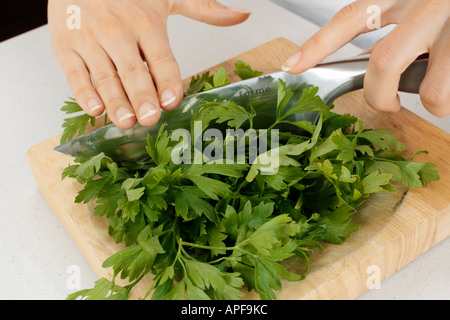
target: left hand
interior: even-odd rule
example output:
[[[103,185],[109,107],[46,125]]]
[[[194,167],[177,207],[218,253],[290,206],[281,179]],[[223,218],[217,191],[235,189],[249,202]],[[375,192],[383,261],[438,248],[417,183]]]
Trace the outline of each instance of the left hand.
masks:
[[[90,116],[97,116],[106,111],[110,120],[121,129],[130,129],[138,122],[145,127],[157,124],[161,114],[161,109],[170,110],[178,106],[183,98],[182,81],[178,64],[171,49],[167,29],[167,22],[169,15],[178,14],[206,23],[219,26],[235,25],[244,21],[249,17],[250,12],[236,8],[229,8],[213,0],[48,0],[48,22],[52,43],[52,50],[56,60],[66,74],[69,85],[77,102]],[[67,9],[74,6],[78,8],[81,24],[73,29],[67,26]]]
[[[360,34],[372,31],[367,24],[371,14],[367,14],[369,6],[376,6],[380,13],[380,28],[394,23],[397,27],[367,51],[371,53],[369,64],[364,82],[364,93],[367,103],[373,108],[384,111],[395,112],[400,110],[400,100],[397,94],[400,77],[404,70],[420,55],[424,53],[429,53],[429,66],[419,92],[421,100],[425,108],[432,114],[439,117],[444,117],[450,114],[450,0],[357,0],[342,9],[314,35],[300,47],[299,51],[286,61],[282,68],[292,73],[301,73],[314,66],[321,61]]]

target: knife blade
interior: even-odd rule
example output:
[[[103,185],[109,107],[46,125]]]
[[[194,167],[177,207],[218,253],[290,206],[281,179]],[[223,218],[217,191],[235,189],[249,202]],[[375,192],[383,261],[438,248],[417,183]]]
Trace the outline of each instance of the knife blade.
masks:
[[[282,71],[249,79],[186,97],[177,108],[171,111],[163,111],[158,124],[152,127],[144,127],[138,124],[134,128],[126,130],[121,129],[111,124],[62,144],[53,149],[57,152],[76,157],[92,157],[102,152],[116,161],[137,161],[149,157],[146,151],[147,135],[155,139],[162,124],[166,122],[166,130],[170,131],[180,128],[189,129],[194,110],[204,102],[223,101],[230,101],[245,107],[251,105],[258,115],[253,120],[253,129],[265,129],[275,121],[278,96],[279,81],[283,81],[293,94],[287,108],[298,100],[306,86],[313,85],[318,87],[318,95],[327,105],[337,98],[349,92],[363,88],[365,75],[370,57],[370,55],[362,55],[331,62],[324,62],[300,74],[292,74]],[[414,93],[418,93],[428,65],[428,54],[419,56],[402,74],[399,84],[399,91]],[[295,115],[287,120],[296,122],[303,121],[317,122],[319,112],[313,111]],[[302,130],[294,126],[287,125],[288,130]]]
[[[297,76],[284,72],[278,72],[260,76],[189,96],[184,98],[181,103],[176,109],[169,111],[162,111],[160,121],[154,127],[146,127],[136,124],[134,128],[123,130],[113,124],[109,124],[103,127],[75,138],[56,147],[52,150],[60,153],[75,157],[92,157],[102,152],[116,161],[137,161],[145,159],[148,155],[145,148],[148,133],[154,140],[162,124],[166,122],[166,130],[170,131],[179,128],[189,129],[192,116],[196,107],[205,102],[222,101],[230,101],[240,105],[251,105],[258,114],[258,119],[264,119],[254,123],[254,128],[262,128],[270,119],[275,120],[279,80],[283,80],[294,93],[293,98],[300,95],[306,84],[302,81],[298,81]],[[303,114],[303,120],[313,121],[317,113]]]

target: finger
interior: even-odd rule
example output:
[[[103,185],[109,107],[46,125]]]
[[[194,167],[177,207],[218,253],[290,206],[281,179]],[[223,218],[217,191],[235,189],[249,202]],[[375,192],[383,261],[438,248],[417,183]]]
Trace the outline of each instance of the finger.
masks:
[[[172,9],[172,13],[180,14],[193,19],[213,25],[220,26],[229,26],[238,24],[248,19],[250,12],[244,9],[227,7],[213,0],[175,0]]]
[[[136,123],[136,116],[123,87],[115,66],[109,57],[102,48],[97,46],[84,53],[85,60],[91,72],[94,84],[99,94],[105,105],[106,112],[113,123],[118,127],[124,129],[131,129]]]
[[[157,94],[152,78],[148,70],[143,61],[136,43],[127,42],[120,42],[107,49],[113,62],[115,63],[122,83],[125,90],[140,124],[144,126],[152,126],[159,120],[161,111]]]
[[[140,46],[150,71],[158,93],[158,97],[161,108],[165,110],[170,110],[179,105],[183,97],[183,88],[181,76],[178,64],[169,45],[169,40],[166,33],[164,28],[160,28],[158,32],[150,31],[143,35],[139,41]]]
[[[418,8],[412,12],[373,49],[367,69],[364,81],[364,95],[367,102],[373,108],[384,111],[396,112],[400,110],[400,101],[398,95],[398,87],[401,75],[412,62],[420,55],[429,51],[432,39],[432,35],[437,35],[443,24],[438,22],[418,24],[417,21],[428,21],[430,12],[422,8]]]
[[[432,47],[430,51],[429,58],[428,69],[420,88],[419,92],[421,100],[425,108],[432,114],[439,117],[445,117],[450,115],[450,107],[448,103],[450,100],[450,82],[448,77],[450,73],[450,55],[448,54],[450,51],[450,22],[447,22],[437,42]]]
[[[367,11],[371,4],[371,0],[364,0],[351,3],[343,8],[315,34],[302,45],[296,53],[286,60],[281,69],[291,73],[300,73],[314,66],[352,40],[358,35],[370,31],[367,25],[368,16]],[[380,0],[377,7],[381,14],[380,19],[380,27],[390,24],[391,18],[387,12],[393,5],[393,0]]]
[[[104,106],[99,96],[94,87],[88,70],[82,58],[73,50],[68,50],[60,54],[62,58],[57,59],[65,73],[68,81],[68,84],[73,94],[75,99],[84,111],[91,116],[100,116],[104,111]]]

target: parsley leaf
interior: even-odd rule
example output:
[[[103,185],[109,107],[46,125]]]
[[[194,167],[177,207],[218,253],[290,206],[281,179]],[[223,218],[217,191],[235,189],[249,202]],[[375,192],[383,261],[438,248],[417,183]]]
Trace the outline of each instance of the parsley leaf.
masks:
[[[230,80],[228,78],[228,74],[224,66],[220,66],[218,70],[217,71],[213,73],[212,79],[212,83],[210,82],[205,82],[204,86],[204,90],[210,90],[216,88],[217,88],[230,84]]]
[[[184,94],[186,96],[192,95],[201,92],[204,88],[206,83],[210,83],[213,81],[209,71],[202,74],[191,78],[190,84],[188,88]]]
[[[235,64],[235,70],[233,70],[233,73],[237,75],[242,80],[251,79],[249,78],[257,77],[263,74],[263,72],[255,70],[252,69],[250,65],[246,64],[241,60],[237,60]]]
[[[72,139],[77,135],[82,135],[86,132],[86,128],[89,123],[92,126],[94,126],[96,121],[96,117],[92,117],[87,114],[80,114],[82,115],[75,116],[68,118],[64,119],[64,122],[62,126],[64,129],[63,135],[61,136],[60,143],[66,142]],[[71,114],[84,111],[74,100],[72,101],[66,101],[64,106],[60,109],[67,114]]]

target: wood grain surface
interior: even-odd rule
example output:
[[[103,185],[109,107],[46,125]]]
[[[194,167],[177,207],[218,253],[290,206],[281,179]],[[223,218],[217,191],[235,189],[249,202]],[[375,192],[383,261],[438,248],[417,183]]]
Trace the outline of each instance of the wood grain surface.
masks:
[[[361,228],[341,245],[325,245],[325,251],[315,250],[311,255],[311,268],[305,279],[299,282],[290,282],[282,280],[283,289],[277,293],[277,299],[354,299],[450,235],[450,135],[405,109],[396,114],[382,113],[369,108],[363,98],[363,91],[359,90],[341,97],[335,101],[335,113],[349,113],[362,119],[369,128],[390,128],[396,130],[395,135],[407,146],[409,154],[421,150],[428,150],[429,154],[419,155],[415,160],[422,162],[430,161],[437,164],[441,180],[428,185],[424,188],[407,190],[399,185],[397,195],[386,192],[375,194],[354,216],[354,220]],[[75,204],[74,199],[81,187],[72,179],[61,180],[61,174],[64,168],[72,162],[71,157],[55,153],[52,149],[59,144],[60,135],[39,143],[28,150],[29,162],[41,191],[99,277],[111,278],[113,273],[111,269],[103,269],[101,266],[104,260],[124,247],[114,242],[107,233],[108,223],[106,218],[93,217],[93,205]],[[285,39],[279,38],[233,58],[208,70],[216,70],[221,65],[225,65],[228,71],[234,70],[234,62],[240,59],[249,64],[255,69],[268,73],[278,71],[283,61],[297,49],[296,45]],[[135,299],[144,296],[152,281],[149,274],[133,289],[131,298]],[[291,259],[283,263],[289,270],[301,272],[305,266],[299,259]],[[246,292],[244,299],[260,299],[256,292]],[[233,74],[230,81],[238,81]],[[185,79],[186,87],[191,79]]]

